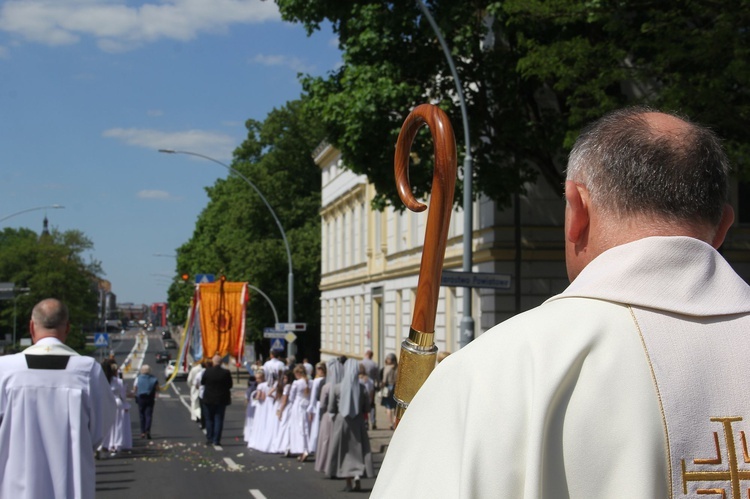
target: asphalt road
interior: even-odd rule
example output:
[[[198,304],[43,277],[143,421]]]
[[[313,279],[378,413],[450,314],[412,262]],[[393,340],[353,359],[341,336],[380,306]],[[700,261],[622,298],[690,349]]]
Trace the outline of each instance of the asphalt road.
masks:
[[[97,461],[97,498],[112,499],[139,497],[178,498],[212,498],[229,494],[233,497],[246,497],[274,499],[299,497],[307,499],[368,496],[374,482],[373,478],[362,478],[362,493],[343,493],[345,480],[328,479],[314,470],[313,457],[300,464],[295,458],[264,454],[247,448],[242,438],[244,424],[246,375],[234,384],[232,403],[227,409],[221,447],[206,446],[204,433],[195,422],[191,421],[188,410],[189,390],[184,380],[178,381],[161,393],[155,406],[151,440],[140,439],[137,407],[133,404],[131,414],[133,449]],[[149,342],[144,361],[152,366],[152,372],[164,381],[163,364],[155,363],[154,354],[163,347],[159,333],[149,333]],[[370,435],[376,472],[383,458],[383,454],[391,433],[387,430],[373,430]],[[134,331],[113,342],[118,362],[122,362],[134,344]],[[125,379],[129,389],[132,385],[132,380]]]

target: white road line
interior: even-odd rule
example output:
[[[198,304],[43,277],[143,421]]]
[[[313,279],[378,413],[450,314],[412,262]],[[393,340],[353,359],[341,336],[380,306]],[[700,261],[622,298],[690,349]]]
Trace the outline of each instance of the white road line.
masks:
[[[237,471],[241,470],[241,466],[237,465],[232,459],[228,457],[224,457],[223,459],[227,465],[230,471]]]
[[[250,489],[249,491],[252,496],[256,499],[266,499],[266,496],[263,495],[259,489]]]
[[[175,385],[174,384],[170,384],[171,387],[175,392],[182,403],[188,411],[189,414],[191,414],[191,409],[190,405],[186,402],[184,396],[180,395],[179,391]]]

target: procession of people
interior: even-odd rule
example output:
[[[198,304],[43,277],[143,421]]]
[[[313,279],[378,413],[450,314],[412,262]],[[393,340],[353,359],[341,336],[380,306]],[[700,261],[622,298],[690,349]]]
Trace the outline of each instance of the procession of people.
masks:
[[[345,490],[360,490],[360,477],[374,477],[371,451],[367,432],[375,386],[379,381],[369,379],[356,359],[338,358],[316,364],[312,380],[304,364],[298,364],[289,369],[289,364],[279,361],[280,353],[273,352],[269,361],[255,370],[247,391],[247,407],[244,437],[248,447],[263,452],[295,457],[300,463],[315,455],[315,469],[330,478],[344,478],[347,482]]]

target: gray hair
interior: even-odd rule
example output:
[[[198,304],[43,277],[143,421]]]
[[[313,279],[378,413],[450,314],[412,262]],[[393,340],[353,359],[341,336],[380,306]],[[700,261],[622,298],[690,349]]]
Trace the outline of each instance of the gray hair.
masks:
[[[43,328],[49,330],[65,329],[69,320],[69,314],[67,306],[60,300],[53,298],[48,298],[37,303],[32,311],[32,319],[34,323]]]
[[[583,130],[570,153],[566,179],[585,185],[595,206],[617,216],[647,214],[671,220],[695,222],[700,221],[718,225],[728,199],[729,161],[717,136],[710,130],[678,115],[666,113],[683,121],[686,126],[667,132],[658,130],[644,117],[645,113],[660,112],[644,107],[632,107],[609,113]]]
[[[151,370],[150,366],[147,364],[143,364],[140,369],[140,373],[145,375],[146,374],[150,374]]]

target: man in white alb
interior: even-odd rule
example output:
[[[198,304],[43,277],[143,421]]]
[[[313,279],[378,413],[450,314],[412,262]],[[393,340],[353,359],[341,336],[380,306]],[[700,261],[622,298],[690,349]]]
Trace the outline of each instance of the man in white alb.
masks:
[[[750,289],[718,252],[734,217],[728,202],[729,164],[719,141],[709,130],[681,118],[643,108],[630,108],[606,115],[581,133],[570,155],[565,188],[565,248],[570,287],[540,306],[492,328],[462,350],[441,362],[410,404],[388,448],[372,497],[519,498],[697,498],[709,495],[734,499],[747,498],[750,487],[750,376],[746,373],[750,358]]]
[[[33,345],[20,353],[0,358],[0,498],[94,499],[96,487],[94,453],[116,418],[116,402],[106,378],[100,366],[93,358],[81,356],[64,344],[70,328],[67,307],[57,299],[45,299],[33,308],[30,329]]]

